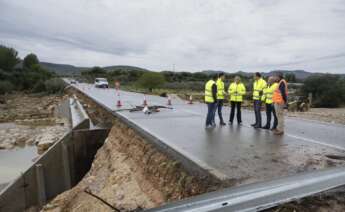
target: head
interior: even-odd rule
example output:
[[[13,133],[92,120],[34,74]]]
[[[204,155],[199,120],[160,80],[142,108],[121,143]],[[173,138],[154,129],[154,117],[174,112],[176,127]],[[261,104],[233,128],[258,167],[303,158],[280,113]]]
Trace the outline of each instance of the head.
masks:
[[[275,77],[271,76],[268,78],[268,84],[272,84],[276,81]]]
[[[212,75],[212,80],[217,80],[218,79],[218,75],[217,74],[213,74],[215,75]]]
[[[234,81],[236,82],[234,83],[238,83],[237,84],[241,82],[241,78],[239,76],[235,76]]]
[[[225,74],[223,73],[219,73],[218,76],[219,79],[224,80],[225,78]]]
[[[259,80],[261,78],[261,74],[258,72],[257,71],[254,75],[254,79],[257,80]]]
[[[284,76],[282,72],[279,72],[275,74],[275,76],[278,82],[279,81],[281,80],[284,79]]]

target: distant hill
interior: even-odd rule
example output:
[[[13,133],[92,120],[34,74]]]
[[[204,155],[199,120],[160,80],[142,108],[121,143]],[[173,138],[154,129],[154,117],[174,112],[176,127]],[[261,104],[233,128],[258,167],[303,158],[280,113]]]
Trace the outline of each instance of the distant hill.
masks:
[[[71,65],[65,64],[57,64],[53,63],[41,62],[41,66],[49,70],[54,72],[59,75],[69,75],[80,74],[81,72],[92,68],[93,67],[79,67]],[[130,70],[149,71],[146,69],[142,68],[133,66],[119,65],[114,65],[116,66],[111,66],[101,67],[104,69],[108,71],[119,70],[125,70],[130,71]]]
[[[313,73],[302,70],[274,70],[269,72],[261,74],[266,77],[269,76],[271,76],[278,72],[282,72],[284,74],[294,74],[297,80],[304,80],[310,76],[313,75],[318,74],[322,74],[320,73]],[[229,73],[230,74],[239,75],[247,77],[251,77],[253,74],[253,72],[249,72],[237,71],[239,72]],[[208,70],[204,70],[206,71],[202,71],[203,73],[210,74],[216,74],[223,71]]]
[[[49,70],[54,72],[59,75],[69,75],[78,74],[82,71],[88,69],[87,67],[77,67],[72,65],[64,64],[59,64],[43,62],[40,62],[41,66]]]

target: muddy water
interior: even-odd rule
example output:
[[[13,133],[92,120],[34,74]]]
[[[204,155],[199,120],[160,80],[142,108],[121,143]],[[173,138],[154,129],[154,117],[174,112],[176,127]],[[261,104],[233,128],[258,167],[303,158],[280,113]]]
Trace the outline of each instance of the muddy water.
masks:
[[[23,172],[33,164],[33,159],[38,156],[36,147],[34,146],[28,146],[21,148],[17,148],[10,150],[0,150],[0,191],[1,189],[1,184],[5,184],[15,179]]]

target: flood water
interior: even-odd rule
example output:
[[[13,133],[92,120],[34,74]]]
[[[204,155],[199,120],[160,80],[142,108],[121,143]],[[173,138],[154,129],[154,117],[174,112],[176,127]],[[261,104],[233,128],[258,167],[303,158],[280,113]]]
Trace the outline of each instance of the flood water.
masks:
[[[23,172],[33,164],[33,159],[37,157],[38,155],[36,146],[26,146],[24,147],[18,147],[14,149],[10,150],[0,150],[0,191],[4,188],[6,184],[16,179]]]

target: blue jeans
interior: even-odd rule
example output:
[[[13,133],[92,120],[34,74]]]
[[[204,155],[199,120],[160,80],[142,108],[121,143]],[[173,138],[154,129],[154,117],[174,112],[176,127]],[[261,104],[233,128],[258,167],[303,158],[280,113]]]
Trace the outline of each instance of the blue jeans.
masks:
[[[261,101],[259,100],[254,100],[254,104],[255,120],[255,125],[259,127],[263,126],[262,125],[261,116]]]
[[[217,104],[215,103],[206,103],[208,107],[208,110],[206,120],[206,126],[208,126],[214,124],[215,115],[216,109]]]
[[[222,115],[222,109],[224,101],[223,99],[218,99],[217,102],[217,108],[216,108],[218,112],[218,116],[220,121],[220,123],[224,123],[224,121]]]

